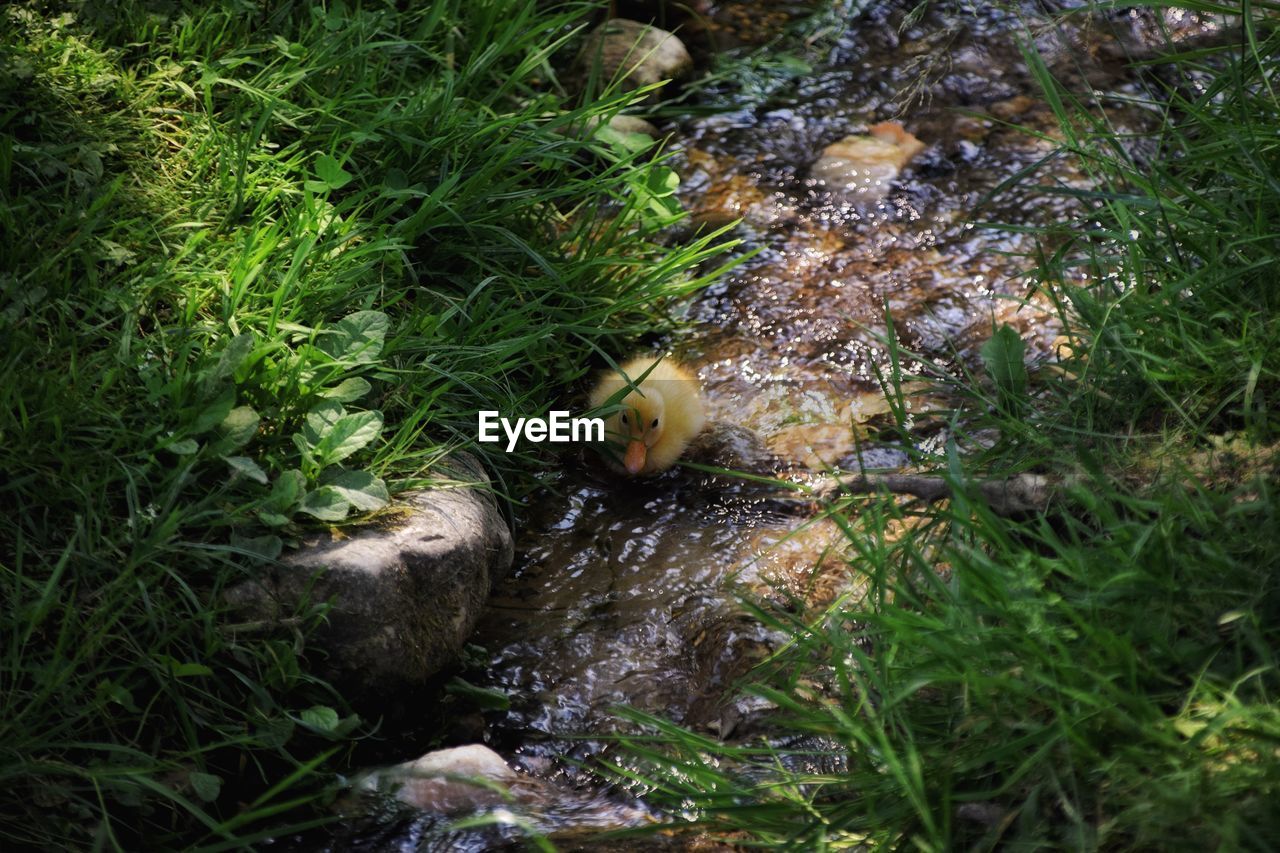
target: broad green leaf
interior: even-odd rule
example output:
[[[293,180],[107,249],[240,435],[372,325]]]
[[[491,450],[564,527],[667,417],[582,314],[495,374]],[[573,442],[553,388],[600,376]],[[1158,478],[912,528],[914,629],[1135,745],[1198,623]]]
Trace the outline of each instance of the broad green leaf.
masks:
[[[203,664],[190,661],[183,662],[169,656],[165,661],[169,666],[169,672],[176,678],[183,679],[196,678],[203,675],[211,675],[215,672]]]
[[[102,679],[96,686],[95,691],[99,700],[116,704],[132,712],[136,713],[140,710],[135,703],[132,693],[122,685],[109,679]]]
[[[273,43],[284,56],[291,59],[298,59],[304,56],[306,52],[306,46],[297,42],[290,42],[280,35],[276,35],[273,39]]]
[[[628,131],[622,131],[603,123],[596,131],[597,138],[620,155],[643,152],[656,144],[655,140],[644,133]]]
[[[316,161],[315,170],[321,184],[320,191],[340,189],[353,179],[353,175],[343,169],[340,161],[330,155],[321,155]]]
[[[230,339],[219,355],[218,360],[210,371],[204,376],[204,386],[206,394],[211,393],[216,385],[226,379],[233,377],[236,371],[252,352],[256,343],[254,334],[250,332],[237,335]]]
[[[193,677],[210,675],[214,672],[211,668],[205,665],[193,662],[178,663],[171,669],[175,677]]]
[[[280,513],[267,510],[259,509],[256,514],[260,522],[269,527],[282,527],[290,523],[290,518]]]
[[[169,673],[176,677],[193,677],[211,675],[213,671],[208,665],[192,662],[182,662],[169,655],[160,655],[157,659],[168,667]]]
[[[217,775],[194,771],[188,774],[188,779],[193,791],[199,799],[206,803],[215,801],[220,793],[223,780]]]
[[[367,471],[344,471],[336,475],[324,479],[325,485],[338,491],[356,510],[371,511],[385,507],[389,501],[389,494],[384,482]]]
[[[363,378],[353,377],[344,380],[336,386],[321,392],[321,396],[339,403],[347,403],[352,402],[366,395],[372,388],[371,384]]]
[[[649,171],[643,184],[635,183],[632,188],[638,199],[638,214],[652,224],[663,224],[678,219],[682,211],[681,205],[675,193],[679,186],[679,176],[675,171],[666,167],[653,167]]]
[[[133,264],[136,259],[136,253],[124,246],[114,241],[99,237],[96,242],[103,251],[102,260],[117,266]]]
[[[316,731],[327,734],[335,732],[341,722],[338,713],[331,707],[317,705],[302,711],[300,716],[303,723],[308,727]]]
[[[323,521],[340,521],[346,518],[350,507],[349,503],[337,490],[327,486],[322,486],[308,493],[302,499],[299,510]]]
[[[267,474],[253,458],[242,456],[224,456],[223,460],[227,463],[234,473],[264,485],[268,482]]]
[[[231,410],[218,426],[219,438],[217,445],[217,450],[224,453],[242,447],[250,442],[257,433],[261,417],[249,406],[240,406]]]
[[[1007,324],[1000,327],[992,337],[981,349],[980,354],[988,373],[1001,393],[1013,397],[1020,397],[1025,394],[1027,383],[1027,373],[1023,358],[1025,349],[1025,343],[1014,329]]]
[[[343,5],[335,3],[329,5],[324,17],[323,23],[325,28],[331,32],[338,32],[350,27],[350,21],[349,14]]]
[[[228,386],[221,390],[217,397],[211,401],[207,401],[198,408],[189,431],[194,435],[200,435],[219,426],[230,413],[235,404],[236,395],[233,387]]]
[[[310,410],[305,418],[302,438],[312,447],[318,446],[331,431],[341,418],[346,415],[346,410],[336,401],[326,400],[319,403]]]
[[[245,537],[232,533],[230,537],[230,545],[241,551],[249,553],[269,561],[277,559],[281,555],[283,544],[281,538],[275,535],[269,535],[254,537]]]
[[[301,459],[301,465],[303,470],[314,475],[319,466],[314,455],[314,448],[308,441],[303,433],[296,433],[291,436],[292,441],[299,452]]]
[[[301,712],[300,716],[301,724],[317,733],[332,737],[344,737],[359,725],[360,719],[357,715],[351,715],[345,718],[340,718],[335,710],[327,706],[316,705]]]
[[[383,428],[383,415],[376,411],[365,411],[345,415],[338,420],[315,447],[315,454],[323,467],[341,461],[364,447],[377,438]]]
[[[282,473],[276,480],[273,486],[267,502],[270,508],[286,514],[300,501],[305,488],[305,477],[299,469],[291,469]]]
[[[651,194],[659,197],[673,195],[679,187],[680,180],[678,173],[668,167],[656,166],[651,169],[647,177],[646,187]]]
[[[393,167],[386,169],[383,173],[383,178],[385,186],[389,189],[395,191],[403,190],[409,186],[409,181],[408,176],[404,170],[397,167]]]
[[[165,446],[165,449],[177,455],[192,455],[198,452],[199,448],[199,444],[193,439],[188,438],[172,442]]]
[[[345,317],[331,328],[323,332],[317,341],[317,347],[332,357],[354,364],[369,364],[375,362],[381,354],[390,323],[387,315],[378,311],[360,311]]]
[[[354,713],[342,719],[334,733],[338,737],[344,737],[351,733],[360,725],[361,719],[359,715]]]

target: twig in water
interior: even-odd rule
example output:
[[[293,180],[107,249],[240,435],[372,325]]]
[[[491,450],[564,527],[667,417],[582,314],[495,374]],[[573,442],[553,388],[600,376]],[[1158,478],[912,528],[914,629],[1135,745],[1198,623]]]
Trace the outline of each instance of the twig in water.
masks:
[[[846,474],[820,480],[814,487],[813,496],[820,501],[828,501],[843,493],[860,494],[884,491],[896,494],[909,494],[931,502],[951,497],[953,493],[951,485],[942,477],[904,474]],[[978,491],[994,513],[1001,516],[1012,516],[1045,511],[1056,490],[1048,477],[1036,474],[1024,473],[1008,479],[983,481],[977,484]]]

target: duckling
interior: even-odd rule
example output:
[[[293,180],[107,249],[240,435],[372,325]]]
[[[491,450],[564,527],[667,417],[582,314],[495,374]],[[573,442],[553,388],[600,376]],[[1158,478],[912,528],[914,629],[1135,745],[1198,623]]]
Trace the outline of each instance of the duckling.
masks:
[[[619,402],[621,408],[606,419],[606,435],[626,443],[621,469],[631,476],[646,476],[662,472],[673,466],[693,438],[703,429],[705,418],[698,382],[691,372],[672,361],[649,357],[635,357],[619,366],[625,377],[612,370],[602,377],[590,394],[590,406],[599,408],[628,386],[627,378],[639,387],[625,395]]]

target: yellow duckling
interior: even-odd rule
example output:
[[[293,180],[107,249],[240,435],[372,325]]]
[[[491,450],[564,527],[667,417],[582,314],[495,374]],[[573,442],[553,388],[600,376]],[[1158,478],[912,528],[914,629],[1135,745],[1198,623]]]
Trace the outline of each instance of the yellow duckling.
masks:
[[[698,382],[691,373],[674,362],[651,357],[636,357],[620,365],[623,376],[612,370],[602,377],[590,395],[591,408],[601,407],[628,386],[628,380],[638,386],[619,400],[621,408],[606,419],[606,436],[626,443],[621,467],[630,475],[646,476],[661,472],[673,466],[690,442],[703,429],[705,418]]]

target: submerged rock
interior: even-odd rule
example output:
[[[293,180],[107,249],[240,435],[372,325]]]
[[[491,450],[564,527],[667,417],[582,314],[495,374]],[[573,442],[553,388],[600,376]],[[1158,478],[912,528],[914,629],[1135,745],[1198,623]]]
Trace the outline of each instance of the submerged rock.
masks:
[[[882,122],[871,127],[868,135],[850,135],[824,149],[821,156],[810,169],[810,176],[833,190],[847,194],[870,199],[878,198],[886,194],[890,184],[912,158],[925,149],[926,145],[896,122]]]
[[[814,470],[822,470],[832,467],[839,460],[856,449],[855,432],[848,423],[814,423],[790,425],[780,428],[769,437],[768,447],[781,458],[793,461],[806,468]]]
[[[464,486],[428,490],[399,495],[399,511],[383,515],[376,524],[350,531],[331,531],[307,536],[302,546],[256,580],[235,586],[225,595],[229,605],[270,627],[295,613],[306,602],[332,602],[325,622],[310,638],[319,654],[307,659],[317,671],[359,697],[361,693],[385,694],[420,683],[454,661],[473,628],[496,580],[508,570],[513,558],[512,535],[488,489],[488,478],[473,457],[458,455],[449,473]]]
[[[626,19],[612,19],[603,24],[589,35],[581,53],[579,62],[584,80],[594,72],[603,86],[618,79],[624,91],[642,87],[680,77],[693,68],[693,60],[683,43],[673,34],[659,28]]]
[[[752,429],[723,421],[712,421],[690,444],[685,455],[686,460],[705,465],[764,475],[775,473],[783,463],[769,449],[759,434]]]

